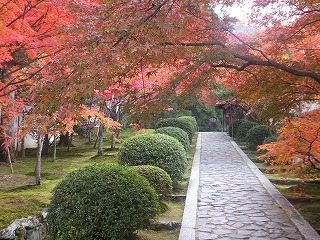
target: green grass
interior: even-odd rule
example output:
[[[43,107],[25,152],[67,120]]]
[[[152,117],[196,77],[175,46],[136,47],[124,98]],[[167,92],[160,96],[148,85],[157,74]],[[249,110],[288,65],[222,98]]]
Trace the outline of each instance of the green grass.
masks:
[[[67,147],[59,147],[57,151],[57,160],[53,162],[51,152],[42,158],[41,186],[35,186],[34,170],[36,158],[36,154],[34,150],[29,150],[26,158],[19,158],[13,163],[14,174],[10,175],[10,168],[6,164],[0,163],[0,207],[1,211],[0,218],[0,229],[5,228],[15,220],[32,215],[38,215],[45,206],[50,203],[51,192],[58,182],[60,181],[70,172],[88,164],[99,162],[103,162],[109,164],[117,163],[117,153],[122,144],[117,142],[115,151],[110,149],[110,137],[105,139],[104,147],[104,155],[96,157],[97,149],[93,148],[94,142],[88,143],[86,139],[76,136],[72,143],[76,146],[67,151]],[[181,221],[184,207],[184,202],[163,201],[168,210],[158,216],[157,219],[163,221]],[[179,233],[179,229],[170,231],[160,231],[144,230],[138,232],[137,238],[143,240],[155,239],[162,240],[171,240],[178,239]],[[174,194],[186,194],[190,174],[192,165],[192,161],[196,145],[196,136],[195,136],[188,155],[191,159],[188,163],[187,169],[184,175],[184,180],[175,185]],[[122,141],[131,136],[142,132],[135,132],[129,129],[121,132],[120,139]],[[145,130],[149,133],[154,130]]]
[[[320,183],[302,183],[294,185],[282,185],[276,184],[277,189],[284,195],[301,214],[314,228],[319,229],[320,227]]]
[[[294,206],[301,214],[304,218],[313,228],[318,229],[320,228],[320,210],[319,212],[320,206],[320,199],[319,199],[308,202],[308,204],[301,202],[303,203],[292,203]]]
[[[36,154],[35,150],[27,150],[28,154],[26,158],[18,158],[13,164],[14,175],[10,175],[10,169],[8,165],[3,163],[0,164],[0,207],[1,211],[0,218],[0,229],[7,227],[13,220],[33,215],[38,215],[43,208],[50,202],[51,192],[57,183],[63,179],[66,174],[85,165],[98,162],[113,163],[117,163],[117,150],[110,151],[110,136],[107,136],[104,146],[104,155],[100,157],[96,157],[97,149],[93,148],[94,142],[87,143],[87,139],[75,136],[72,143],[76,146],[71,148],[68,152],[66,147],[58,147],[57,152],[57,158],[54,163],[52,159],[52,154],[50,151],[49,156],[43,156],[41,166],[41,186],[35,186],[34,167],[35,169]],[[140,133],[129,129],[122,132],[120,136],[121,141],[132,135]],[[121,146],[121,142],[116,144],[117,149]],[[154,130],[147,130],[148,133]]]
[[[137,235],[139,240],[176,240],[179,238],[180,228],[175,230],[166,230],[158,231],[148,230],[138,231]],[[183,214],[184,206],[184,202],[163,201],[166,206],[168,210],[161,214],[157,218],[157,220],[162,221],[176,221],[181,222]],[[191,159],[187,163],[187,167],[185,172],[183,176],[184,179],[174,186],[174,194],[179,195],[185,195],[187,192],[188,184],[192,166],[193,158],[196,148],[196,143],[197,135],[194,135],[192,143],[188,155]]]
[[[179,229],[174,229],[176,230],[164,230],[160,231],[146,230],[142,230],[138,231],[137,235],[137,239],[140,240],[173,240],[178,239],[180,231]]]

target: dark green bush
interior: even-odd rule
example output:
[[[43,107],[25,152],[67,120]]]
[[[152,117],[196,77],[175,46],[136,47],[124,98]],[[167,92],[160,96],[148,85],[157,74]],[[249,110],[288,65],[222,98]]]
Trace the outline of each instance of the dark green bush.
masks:
[[[166,171],[170,176],[172,180],[179,180],[181,179],[186,166],[186,152],[180,142],[174,138],[170,136],[162,134],[141,134],[129,138],[124,142],[119,152],[119,163],[125,165],[133,166],[140,165],[151,165],[156,166]]]
[[[248,132],[246,138],[248,145],[248,149],[251,150],[256,150],[257,146],[263,144],[263,142],[266,138],[270,136],[270,132],[266,125],[259,125],[252,127]]]
[[[272,142],[276,142],[277,140],[278,135],[277,137],[277,135],[273,135],[271,136],[270,136],[264,139],[263,144],[271,143]]]
[[[159,204],[156,192],[147,180],[132,169],[123,166],[115,165],[103,166],[95,164],[84,167],[69,174],[54,188],[51,202],[48,209],[48,214],[47,218],[49,235],[53,239],[75,239],[79,240],[86,239],[98,240],[103,239],[124,239],[130,236],[138,229],[142,229],[150,225],[150,221],[159,212]]]
[[[229,136],[237,137],[237,131],[239,127],[242,123],[246,121],[247,120],[242,119],[238,119],[234,121],[229,125],[228,132]],[[233,135],[232,133],[233,130]]]
[[[216,109],[214,105],[207,106],[203,103],[198,103],[192,106],[188,106],[187,109],[191,111],[193,116],[196,118],[197,124],[199,131],[204,131],[202,132],[211,131],[215,131],[219,129],[221,124],[220,117],[221,119],[220,113],[221,111]],[[215,124],[211,124],[210,119],[210,118],[215,117],[217,120]]]
[[[253,127],[257,125],[257,123],[253,122],[252,122],[245,120],[244,122],[240,124],[237,130],[237,139],[240,141],[246,141],[246,137],[249,130]]]
[[[159,194],[167,195],[172,193],[172,188],[173,190],[171,177],[162,169],[158,167],[150,165],[142,165],[138,166],[133,167],[137,172],[148,180],[151,185],[156,191]]]
[[[180,128],[185,131],[188,135],[190,143],[192,140],[192,138],[195,133],[193,124],[188,120],[184,119],[174,118],[166,118],[168,119],[163,119],[159,121],[156,125],[156,128],[167,127],[176,127]]]
[[[194,132],[194,133],[197,132],[197,128],[198,126],[196,118],[192,116],[181,116],[177,118],[183,120],[190,122],[188,123],[192,124]]]
[[[187,152],[190,148],[190,144],[188,135],[185,131],[180,128],[176,127],[164,127],[156,129],[155,133],[159,133],[167,135],[173,137],[179,141],[184,147],[184,148]]]

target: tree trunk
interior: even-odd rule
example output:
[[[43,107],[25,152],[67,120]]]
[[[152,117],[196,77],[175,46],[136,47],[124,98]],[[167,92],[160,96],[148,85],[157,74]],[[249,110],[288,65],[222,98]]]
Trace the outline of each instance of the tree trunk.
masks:
[[[61,131],[60,134],[60,139],[58,145],[59,146],[67,146],[67,150],[69,151],[70,147],[71,147],[75,146],[72,144],[72,138],[73,134],[71,134],[68,132],[64,134]]]
[[[116,147],[116,139],[119,138],[120,134],[120,130],[117,130],[112,134],[111,139],[111,149],[115,149]]]
[[[10,170],[11,174],[13,174],[13,167],[11,157],[10,149],[8,146],[7,150],[8,164],[9,162]]]
[[[42,150],[43,155],[48,155],[49,153],[49,149],[50,143],[49,138],[49,134],[45,134],[44,138],[43,147],[43,152]]]
[[[21,141],[21,157],[24,158],[26,157],[25,150],[25,137],[23,137]]]
[[[100,156],[104,155],[103,154],[103,142],[104,132],[105,128],[104,125],[100,123],[99,129],[98,132],[98,151],[97,155]]]
[[[39,135],[38,137],[37,146],[37,158],[35,170],[36,180],[36,185],[40,185],[41,175],[41,157],[43,145],[44,140],[44,136],[43,135]]]
[[[92,140],[91,135],[91,131],[89,131],[88,134],[88,142],[91,142]]]
[[[54,135],[53,146],[54,147],[53,152],[53,161],[57,160],[56,159],[56,149],[57,151],[56,145],[57,147],[56,140],[56,135]]]
[[[73,133],[71,133],[69,137],[69,139],[67,151],[69,151],[71,146],[74,146],[72,145]]]
[[[69,132],[66,132],[64,135],[61,131],[60,134],[60,139],[58,145],[59,146],[69,146],[70,142],[70,136]]]
[[[99,136],[98,134],[97,134],[95,142],[93,148],[96,148]],[[99,133],[99,132],[98,131],[98,133]]]
[[[117,133],[112,133],[111,138],[111,146],[110,147],[111,149],[115,149],[116,141],[115,142],[116,137],[115,134]]]

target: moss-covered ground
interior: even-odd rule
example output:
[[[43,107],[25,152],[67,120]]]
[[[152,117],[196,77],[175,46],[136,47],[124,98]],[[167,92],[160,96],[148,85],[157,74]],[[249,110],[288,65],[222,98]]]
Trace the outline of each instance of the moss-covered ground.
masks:
[[[7,227],[13,220],[33,215],[38,215],[43,208],[50,202],[51,192],[57,183],[63,179],[65,175],[72,171],[88,164],[99,162],[103,162],[112,164],[117,163],[117,154],[122,142],[127,138],[135,134],[142,133],[127,129],[122,131],[119,140],[121,141],[116,144],[116,149],[110,151],[110,136],[107,136],[104,143],[104,156],[96,157],[97,149],[93,148],[94,142],[90,142],[85,138],[75,136],[72,142],[74,146],[68,152],[66,147],[58,147],[56,161],[52,161],[52,154],[49,150],[49,155],[43,156],[42,161],[41,185],[38,186],[34,185],[35,181],[34,172],[36,157],[34,150],[28,150],[26,158],[17,158],[13,165],[14,174],[10,175],[10,169],[8,165],[4,163],[0,163],[0,207],[1,211],[0,218],[0,229]],[[181,221],[184,207],[184,202],[176,202],[167,200],[163,202],[167,207],[167,211],[158,216],[158,220],[169,221]],[[169,240],[178,239],[179,234],[179,230],[167,231],[157,231],[146,230],[138,232],[138,239],[148,240],[149,239]],[[185,194],[187,190],[188,180],[192,164],[192,159],[195,149],[196,136],[195,136],[189,154],[188,166],[184,176],[184,180],[175,185],[175,194]],[[154,130],[146,130],[151,133]]]

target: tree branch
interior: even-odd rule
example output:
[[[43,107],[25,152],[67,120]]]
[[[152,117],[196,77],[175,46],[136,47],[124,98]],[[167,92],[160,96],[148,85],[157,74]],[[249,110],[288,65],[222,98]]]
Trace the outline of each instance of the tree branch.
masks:
[[[212,67],[230,68],[234,69],[238,71],[244,71],[247,67],[252,66],[263,66],[272,67],[278,69],[296,76],[308,77],[314,80],[320,84],[320,75],[314,72],[305,71],[301,71],[296,69],[277,62],[270,59],[260,50],[252,47],[240,39],[239,40],[251,49],[260,52],[266,60],[262,60],[256,59],[252,57],[242,55],[235,53],[229,52],[233,57],[241,60],[245,62],[242,66],[238,66],[231,64],[211,64]],[[161,45],[174,46],[198,47],[213,46],[219,46],[223,48],[227,49],[226,45],[218,41],[214,42],[191,43],[178,43],[166,42]]]
[[[24,18],[25,15],[34,8],[38,6],[36,5],[38,5],[44,1],[45,0],[39,0],[39,1],[34,4],[35,5],[30,5],[29,2],[27,6],[25,6],[25,8],[21,15],[20,15],[11,21],[10,23],[6,24],[6,27],[8,27],[14,23],[18,20],[22,18]]]
[[[151,19],[155,16],[156,16],[159,11],[160,11],[163,6],[169,2],[169,0],[165,0],[160,4],[159,4],[151,14],[146,17],[139,23],[137,25],[135,28],[138,28]],[[133,32],[131,31],[133,30],[129,31],[118,39],[116,42],[117,43],[114,43],[112,47],[114,48],[115,47],[124,39],[129,36]]]
[[[213,46],[219,46],[223,48],[227,48],[226,45],[221,42],[217,41],[213,42],[208,42],[192,43],[180,43],[166,42],[160,45],[171,46],[179,46],[196,47]]]
[[[314,21],[303,24],[300,28],[288,37],[283,40],[286,41],[293,37],[300,32],[306,27],[315,23],[320,22],[320,19],[316,19],[318,20],[314,20]]]

